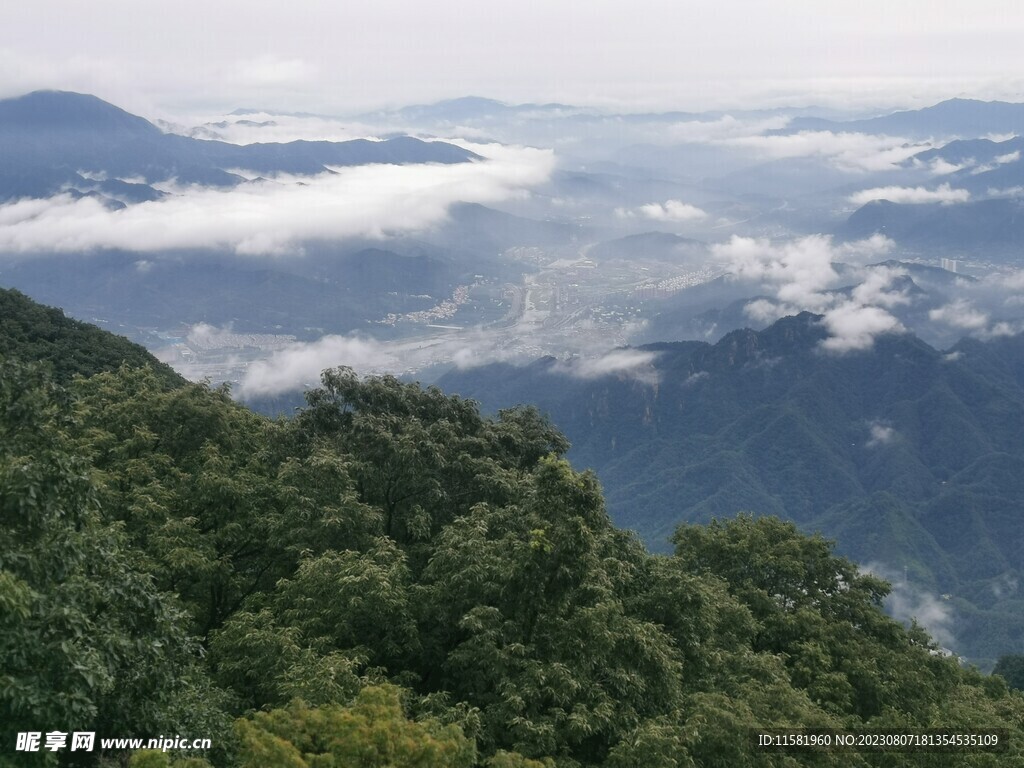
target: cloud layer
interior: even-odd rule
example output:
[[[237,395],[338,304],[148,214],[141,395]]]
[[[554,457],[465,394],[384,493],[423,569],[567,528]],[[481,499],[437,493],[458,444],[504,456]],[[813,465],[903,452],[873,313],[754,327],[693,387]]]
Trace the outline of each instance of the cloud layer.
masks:
[[[781,135],[752,135],[727,138],[714,142],[720,145],[754,150],[772,159],[814,157],[826,160],[835,168],[849,172],[863,172],[892,170],[914,155],[931,148],[932,144],[928,142],[912,142],[900,137],[851,132],[815,131],[802,131],[793,134]]]
[[[934,203],[949,204],[967,202],[971,196],[968,190],[952,188],[947,182],[936,188],[888,186],[862,190],[850,196],[848,200],[852,203],[859,206],[875,200],[887,200],[894,203],[913,204]]]
[[[451,204],[461,202],[491,203],[512,197],[548,178],[555,164],[552,151],[491,145],[473,147],[488,160],[450,165],[373,165],[343,168],[313,177],[286,177],[247,183],[229,190],[193,187],[178,189],[160,201],[140,203],[114,212],[95,199],[64,195],[45,200],[23,200],[0,207],[0,251],[21,253],[42,252],[73,252],[109,248],[147,252],[181,248],[228,249],[240,254],[284,254],[296,251],[304,240],[345,238],[352,236],[381,237],[389,233],[423,230],[443,221]]]
[[[459,368],[470,368],[498,362],[526,363],[545,355],[557,354],[564,357],[551,368],[554,373],[584,379],[613,375],[651,384],[657,383],[657,373],[652,365],[657,353],[621,347],[622,338],[581,338],[578,333],[555,339],[539,335],[536,329],[520,328],[510,329],[465,329],[441,334],[428,339],[418,338],[384,341],[356,335],[329,335],[312,342],[294,342],[245,368],[238,391],[242,398],[274,395],[315,385],[323,369],[347,365],[362,374],[401,374],[424,370],[432,366],[452,364]],[[198,329],[204,338],[216,338],[227,331],[203,325]]]
[[[615,213],[622,218],[643,218],[654,221],[679,223],[704,220],[709,215],[699,207],[672,198],[663,203],[656,202],[642,205],[634,209],[617,208]]]
[[[582,379],[595,379],[610,375],[629,377],[648,383],[657,383],[657,373],[651,365],[657,356],[656,352],[634,349],[614,349],[600,355],[593,356],[575,357],[557,364],[554,369],[556,372]]]

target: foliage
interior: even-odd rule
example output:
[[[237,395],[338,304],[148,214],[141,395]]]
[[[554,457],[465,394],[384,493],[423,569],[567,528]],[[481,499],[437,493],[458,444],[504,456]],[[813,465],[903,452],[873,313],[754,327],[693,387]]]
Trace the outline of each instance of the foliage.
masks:
[[[597,759],[616,736],[651,713],[672,708],[678,701],[678,660],[670,641],[656,626],[628,613],[623,597],[644,554],[633,541],[610,528],[594,477],[573,472],[564,460],[542,459],[529,478],[521,505],[495,509],[483,504],[450,525],[439,539],[436,552],[423,576],[422,619],[427,679],[482,709],[484,745],[511,748],[533,758],[570,751],[576,758]]]
[[[118,733],[130,727],[142,730],[175,729],[192,717],[200,717],[213,702],[192,702],[196,709],[183,720],[174,717],[175,691],[204,676],[197,667],[198,649],[187,634],[184,616],[169,596],[158,591],[147,574],[137,569],[117,527],[103,525],[98,513],[96,492],[88,464],[74,454],[66,433],[75,428],[64,394],[35,369],[0,360],[0,611],[3,619],[0,623],[0,716],[5,744],[14,742],[11,733],[52,728]]]
[[[941,657],[919,631],[907,632],[879,611],[889,585],[874,577],[859,573],[853,564],[832,554],[832,545],[820,537],[803,537],[793,524],[773,518],[755,518],[745,515],[724,522],[712,521],[708,526],[681,526],[673,537],[677,557],[688,570],[715,575],[725,580],[731,593],[749,608],[756,623],[750,648],[784,658],[792,683],[805,690],[815,704],[836,715],[853,715],[865,721],[893,706],[920,716],[947,694],[957,678],[954,661]]]
[[[282,425],[267,421],[231,401],[226,391],[193,384],[164,392],[149,368],[98,375],[75,384],[82,424],[80,448],[103,473],[102,501],[105,517],[122,523],[135,544],[150,557],[150,565],[161,586],[180,595],[195,618],[197,632],[205,638],[239,607],[247,596],[271,589],[277,580],[294,572],[299,552],[351,545],[354,536],[366,536],[378,514],[355,501],[342,457],[313,451],[297,457],[287,455],[287,436]]]
[[[456,726],[440,724],[430,720],[417,722],[408,719],[403,711],[398,689],[392,686],[365,687],[350,707],[334,704],[312,709],[297,701],[285,708],[256,713],[250,718],[239,720],[236,725],[240,744],[240,768],[455,768],[469,768],[475,764],[476,751],[472,741],[464,736]]]
[[[761,754],[744,735],[764,727],[1006,727],[1015,745],[1005,759],[1020,759],[1024,701],[1001,681],[957,666],[917,626],[906,630],[879,610],[889,586],[834,554],[831,543],[775,518],[746,516],[679,528],[672,556],[650,555],[633,536],[611,525],[597,480],[564,460],[567,442],[536,409],[514,409],[488,419],[469,401],[387,377],[362,379],[346,369],[328,371],[305,411],[291,421],[269,421],[233,403],[226,391],[195,384],[169,388],[154,369],[125,367],[77,379],[64,391],[33,368],[0,363],[0,713],[13,731],[60,726],[120,735],[160,732],[210,736],[216,749],[202,757],[217,766],[480,766],[484,768],[676,768],[719,765],[887,765],[888,756]],[[131,764],[183,768],[185,758],[139,751]],[[988,765],[986,755],[965,755],[963,765]]]
[[[993,670],[993,674],[1003,677],[1009,687],[1020,691],[1024,691],[1024,655],[1014,654],[1008,654],[999,658]]]
[[[534,408],[504,411],[495,422],[482,417],[474,402],[447,396],[436,388],[425,389],[387,377],[362,380],[347,368],[324,371],[323,387],[308,393],[309,407],[297,417],[297,429],[352,458],[350,468],[361,500],[383,511],[383,534],[406,546],[429,541],[443,526],[481,502],[504,503],[515,496],[516,472],[529,467],[547,453],[564,453],[569,444]]]
[[[210,768],[210,763],[200,758],[178,758],[161,751],[149,750],[140,750],[133,753],[129,759],[127,768]]]

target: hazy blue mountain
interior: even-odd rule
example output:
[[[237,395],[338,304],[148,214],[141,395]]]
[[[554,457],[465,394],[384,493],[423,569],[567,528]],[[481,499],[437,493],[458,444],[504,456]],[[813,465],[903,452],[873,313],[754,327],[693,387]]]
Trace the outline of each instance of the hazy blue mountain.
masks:
[[[648,259],[678,262],[707,255],[707,244],[702,241],[666,232],[653,231],[630,235],[596,244],[587,250],[587,257],[596,260],[641,260]]]
[[[0,268],[0,284],[16,287],[37,300],[60,306],[77,317],[103,321],[107,327],[166,329],[201,322],[220,326],[230,324],[240,332],[289,333],[302,337],[370,328],[383,332],[387,330],[370,324],[390,312],[398,313],[426,309],[447,297],[464,275],[450,261],[430,256],[407,256],[378,248],[349,251],[324,247],[301,260],[264,260],[227,256],[211,259],[207,253],[182,253],[148,261],[130,253],[112,252],[27,259]]]
[[[1024,139],[1015,138],[999,142],[988,139],[958,140],[916,155],[904,164],[908,167],[939,167],[944,163],[950,172],[933,177],[926,186],[933,188],[945,185],[970,193],[970,202],[951,205],[933,204],[899,204],[885,200],[872,201],[855,211],[835,232],[842,238],[855,239],[877,232],[885,234],[905,247],[945,253],[975,253],[982,249],[997,255],[1014,254],[1024,239],[1024,223],[1021,216],[1020,191],[1024,185]]]
[[[838,117],[847,114],[835,109],[813,105],[799,108],[787,107],[741,110],[712,110],[700,112],[673,110],[663,111],[625,112],[561,103],[522,103],[514,104],[479,96],[467,96],[430,103],[405,106],[395,110],[375,112],[360,116],[366,119],[393,118],[397,117],[413,123],[460,123],[498,120],[513,117],[518,119],[561,120],[592,123],[610,120],[630,124],[711,121],[727,116],[761,119],[779,116],[798,115],[818,117]],[[237,110],[234,114],[247,114],[266,110]]]
[[[410,105],[396,110],[396,115],[411,122],[459,122],[476,119],[487,116],[503,116],[516,108],[497,100],[474,96],[468,96],[445,100],[430,104]]]
[[[982,137],[991,134],[1024,133],[1024,104],[995,101],[988,102],[970,99],[950,99],[922,109],[901,111],[865,119],[840,121],[811,117],[796,117],[784,128],[771,133],[788,134],[806,131],[859,132],[916,138],[947,137],[958,136],[964,138]]]
[[[473,153],[450,144],[400,137],[384,141],[310,142],[269,143],[240,146],[217,141],[205,141],[161,132],[155,125],[93,96],[59,91],[38,91],[19,98],[0,100],[0,199],[49,196],[67,187],[88,191],[94,190],[127,203],[156,198],[159,193],[146,185],[169,180],[206,185],[231,186],[243,180],[226,169],[245,169],[262,174],[283,173],[310,174],[325,172],[326,167],[379,163],[459,163],[478,158]]]
[[[1024,608],[1016,592],[995,588],[1008,579],[1014,584],[1024,570],[1024,530],[1020,500],[1024,485],[1024,340],[1017,336],[988,344],[967,339],[945,354],[908,334],[881,337],[871,351],[838,357],[821,353],[818,343],[826,334],[815,316],[807,314],[781,320],[763,331],[738,330],[714,344],[686,342],[654,344],[641,348],[654,353],[657,383],[623,374],[594,379],[573,378],[565,365],[548,358],[524,367],[498,365],[447,374],[439,384],[448,391],[479,399],[491,410],[521,403],[537,403],[569,437],[576,465],[595,468],[605,488],[610,510],[618,523],[636,529],[657,549],[678,522],[733,515],[742,510],[781,515],[838,540],[840,550],[864,563],[879,562],[896,571],[906,567],[915,586],[950,597],[957,621],[954,631],[963,653],[982,658],[1024,646]]]
[[[940,159],[954,165],[958,165],[970,162],[974,164],[985,164],[995,162],[996,158],[1019,150],[1024,147],[1024,139],[1016,137],[1002,141],[994,141],[988,138],[956,140],[939,147],[916,154],[907,163],[921,162],[928,163],[936,159]]]
[[[998,142],[987,139],[961,140],[951,142],[941,147],[921,153],[908,160],[907,164],[932,164],[938,161],[961,168],[938,177],[934,183],[947,183],[956,188],[968,190],[974,198],[983,198],[994,196],[1020,196],[1020,188],[1024,183],[1024,162],[1021,157],[1024,146],[1024,138],[1017,137]]]
[[[580,225],[561,221],[539,220],[518,216],[475,203],[458,203],[450,207],[448,221],[431,235],[432,241],[450,246],[485,254],[490,254],[515,246],[557,246],[569,243],[584,233]]]
[[[913,249],[926,249],[932,253],[954,254],[975,253],[984,248],[988,256],[1016,254],[1024,239],[1024,209],[1020,200],[1009,198],[996,198],[948,205],[936,203],[926,204],[900,204],[885,200],[872,201],[857,209],[835,232],[839,238],[849,240],[862,239],[876,233],[882,233],[902,246]]]

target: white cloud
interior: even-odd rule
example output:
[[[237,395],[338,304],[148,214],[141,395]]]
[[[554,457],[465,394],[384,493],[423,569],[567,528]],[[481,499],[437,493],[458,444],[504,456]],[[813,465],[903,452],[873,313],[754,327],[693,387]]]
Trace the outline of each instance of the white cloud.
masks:
[[[814,235],[776,245],[768,240],[734,236],[727,244],[712,246],[713,257],[728,262],[730,270],[737,278],[758,281],[770,287],[779,301],[798,311],[806,310],[820,313],[832,303],[832,298],[824,292],[837,281],[838,275],[833,267],[834,253],[831,238],[821,235]]]
[[[658,138],[683,143],[712,143],[731,139],[755,136],[769,130],[784,128],[789,121],[789,117],[777,116],[758,120],[738,119],[731,115],[725,115],[715,120],[689,121],[672,124],[666,130],[659,132]]]
[[[1019,197],[1024,195],[1024,186],[1013,186],[1015,187],[999,188],[990,187],[986,190],[986,194],[990,197]]]
[[[675,199],[660,203],[656,202],[643,205],[633,210],[621,208],[616,209],[616,214],[621,217],[628,218],[641,217],[656,221],[671,222],[685,222],[701,220],[707,217],[707,212],[695,206]]]
[[[953,327],[976,331],[985,328],[989,321],[989,315],[974,308],[968,300],[961,298],[938,308],[929,311],[929,319],[935,322],[940,322]]]
[[[930,142],[911,142],[903,138],[862,133],[821,131],[802,131],[797,133],[785,135],[749,136],[726,139],[715,143],[725,146],[749,148],[760,152],[773,159],[805,157],[816,157],[826,159],[836,168],[848,172],[883,171],[894,169],[909,158],[932,147]]]
[[[977,280],[957,279],[955,296],[943,305],[930,310],[927,318],[933,323],[983,339],[1016,334],[1024,330],[1024,319],[1021,315],[1021,308],[1024,303],[1024,270],[1009,270],[990,273]]]
[[[976,166],[970,171],[971,175],[979,175],[993,170],[1004,164],[1011,163],[1019,161],[1021,155],[1019,150],[997,156],[989,163]]]
[[[765,299],[756,299],[744,305],[744,314],[752,320],[761,325],[768,325],[779,319],[792,313],[792,308],[783,303],[775,302]]]
[[[202,348],[218,348],[226,346],[226,341],[234,335],[230,325],[222,328],[201,322],[190,327],[186,339],[190,346]]]
[[[1008,273],[1004,273],[994,278],[999,282],[1007,289],[1015,291],[1020,290],[1024,290],[1024,270],[1018,270]]]
[[[935,175],[947,175],[971,166],[970,165],[974,162],[969,160],[959,164],[951,163],[940,157],[934,157],[928,165],[929,171]],[[916,160],[915,165],[919,164]]]
[[[598,356],[584,356],[571,358],[567,361],[561,361],[553,368],[556,372],[582,379],[593,379],[611,375],[623,376],[649,383],[657,383],[657,373],[651,365],[657,356],[655,352],[633,349],[615,349]]]
[[[905,574],[878,562],[874,562],[863,566],[862,570],[888,581],[891,586],[891,591],[884,601],[885,607],[892,617],[906,624],[914,621],[928,632],[931,637],[942,647],[949,649],[954,646],[955,640],[952,630],[954,619],[952,606],[945,600],[907,580]]]
[[[877,422],[873,422],[869,427],[870,438],[865,446],[870,448],[890,443],[896,438],[897,434],[896,430],[890,426]]]
[[[619,332],[600,337],[568,331],[563,335],[552,335],[539,327],[519,325],[499,329],[467,328],[425,338],[416,336],[397,340],[379,340],[358,336],[326,336],[314,342],[291,342],[260,362],[251,363],[240,374],[239,395],[244,398],[293,391],[317,382],[322,369],[346,364],[362,374],[407,374],[450,363],[460,368],[470,368],[498,362],[524,363],[548,355],[574,355],[553,367],[557,373],[582,378],[594,378],[606,375],[624,376],[649,384],[657,384],[657,373],[651,365],[657,353],[623,347],[627,340],[638,328],[625,324]],[[217,339],[231,331],[202,325],[192,328],[198,339]],[[200,368],[186,369],[186,373],[199,378],[202,374]]]
[[[836,247],[828,236],[814,235],[779,244],[763,239],[734,237],[726,244],[712,247],[714,256],[727,262],[734,278],[754,281],[773,295],[771,299],[759,299],[746,304],[745,311],[750,318],[765,324],[782,317],[808,311],[823,315],[823,322],[831,336],[820,345],[826,351],[840,353],[870,348],[878,334],[903,332],[905,327],[885,309],[910,301],[904,293],[889,289],[893,279],[905,273],[900,269],[881,266],[861,267],[860,282],[852,288],[849,299],[835,289],[840,288],[841,278],[832,264],[841,259],[874,257],[888,248],[890,242],[882,237]]]
[[[842,354],[847,352],[871,349],[876,337],[883,334],[896,333],[906,330],[901,323],[893,316],[880,307],[862,305],[850,300],[824,313],[823,322],[831,335],[820,344],[826,351]]]
[[[284,177],[225,190],[205,188],[171,189],[176,193],[157,201],[141,203],[113,212],[93,198],[74,199],[65,195],[46,200],[23,200],[0,207],[0,250],[20,253],[46,251],[75,252],[106,248],[147,251],[181,248],[227,248],[241,254],[283,254],[297,250],[303,240],[342,238],[352,236],[382,237],[389,233],[423,230],[444,221],[449,205],[460,201],[486,203],[507,199],[547,179],[554,165],[553,152],[536,149],[470,145],[488,160],[448,165],[373,165],[341,168],[315,177]]]
[[[695,386],[700,381],[710,378],[710,373],[707,371],[699,371],[689,375],[682,383],[682,386],[687,387]]]
[[[868,238],[856,241],[843,243],[836,247],[837,252],[844,261],[852,261],[863,263],[868,260],[873,260],[885,255],[892,251],[896,245],[895,241],[880,233],[876,233]]]
[[[265,395],[273,395],[317,383],[323,369],[345,365],[361,371],[374,372],[383,368],[393,369],[399,366],[399,361],[378,340],[330,335],[310,343],[297,343],[249,366],[241,385],[239,394],[244,398]]]
[[[854,287],[851,298],[855,303],[865,305],[874,305],[889,308],[910,303],[910,299],[904,291],[894,291],[889,289],[894,279],[906,275],[906,269],[884,266],[874,266],[869,269],[864,270],[864,278],[862,282]]]
[[[923,187],[902,187],[896,186],[880,187],[862,190],[849,196],[848,200],[852,203],[859,206],[875,200],[887,200],[894,203],[914,204],[933,203],[951,204],[969,201],[970,195],[968,190],[952,188],[947,182],[934,189],[930,189]]]
[[[1015,322],[1001,321],[995,323],[989,328],[978,334],[982,338],[988,339],[997,337],[1012,336],[1021,333],[1024,328],[1024,323],[1019,321]]]

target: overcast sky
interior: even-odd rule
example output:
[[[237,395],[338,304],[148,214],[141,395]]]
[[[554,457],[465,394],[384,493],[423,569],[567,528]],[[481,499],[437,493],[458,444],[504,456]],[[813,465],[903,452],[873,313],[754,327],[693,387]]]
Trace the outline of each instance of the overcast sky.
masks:
[[[638,109],[654,107],[689,109],[818,102],[841,106],[917,106],[956,94],[1024,100],[1024,8],[1015,0],[708,0],[588,0],[579,2],[523,0],[377,0],[373,2],[232,0],[157,2],[134,0],[13,0],[5,5],[0,32],[0,97],[42,87],[92,92],[150,117],[221,111],[244,105],[337,114],[473,94],[511,101],[560,101]]]

